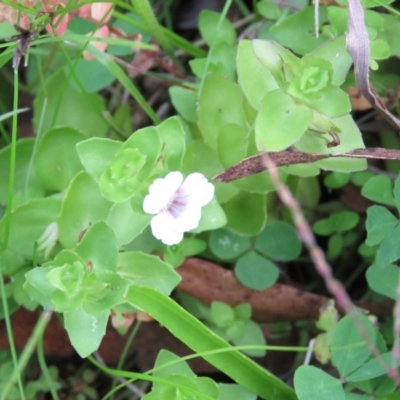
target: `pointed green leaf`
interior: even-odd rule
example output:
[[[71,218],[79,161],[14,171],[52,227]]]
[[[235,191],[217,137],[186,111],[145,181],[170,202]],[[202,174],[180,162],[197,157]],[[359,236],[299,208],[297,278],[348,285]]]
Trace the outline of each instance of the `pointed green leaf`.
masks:
[[[203,358],[241,385],[265,399],[284,400],[295,400],[296,396],[293,390],[273,375],[236,350],[231,347],[223,340],[210,331],[207,327],[169,298],[150,288],[130,287],[126,299],[130,304],[147,312],[170,331],[176,337],[196,352],[208,352],[218,349],[230,349],[230,351],[211,354],[204,354]]]
[[[72,344],[75,349],[82,358],[89,356],[92,352],[96,351],[100,345],[102,338],[104,337],[109,316],[109,310],[106,310],[97,314],[89,314],[81,308],[78,310],[64,313],[64,323]]]

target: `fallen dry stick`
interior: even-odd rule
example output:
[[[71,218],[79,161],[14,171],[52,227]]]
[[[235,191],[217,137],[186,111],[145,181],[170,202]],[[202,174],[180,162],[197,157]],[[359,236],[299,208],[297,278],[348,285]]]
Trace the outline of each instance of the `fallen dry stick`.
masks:
[[[400,160],[400,150],[381,148],[374,148],[358,149],[345,153],[318,154],[302,152],[293,148],[289,148],[283,151],[275,152],[261,153],[247,158],[243,160],[214,177],[214,181],[228,182],[255,174],[264,171],[268,169],[265,162],[265,153],[276,167],[316,162],[328,158],[336,158],[340,157],[351,158],[381,159],[388,160]]]
[[[317,320],[320,308],[327,302],[328,298],[323,296],[300,290],[289,285],[277,284],[267,289],[260,291],[250,289],[241,284],[235,277],[232,271],[223,268],[211,262],[196,258],[187,258],[177,271],[182,277],[182,281],[177,288],[208,304],[216,300],[222,301],[232,306],[242,303],[250,303],[253,310],[253,317],[256,321],[268,323],[283,321],[312,320]],[[355,302],[357,306],[368,310],[375,315],[382,317],[392,313],[393,301],[382,301],[380,302]]]
[[[208,304],[217,299],[231,305],[243,303],[250,303],[253,308],[253,316],[256,321],[270,323],[282,321],[314,320],[318,318],[320,307],[328,300],[326,297],[303,291],[287,285],[277,284],[263,291],[255,291],[245,287],[237,281],[232,271],[223,268],[214,263],[197,258],[188,258],[177,270],[182,277],[182,281],[177,288]],[[151,353],[150,359],[146,358],[145,369],[152,365],[159,349],[154,343],[158,343],[162,347],[172,347],[179,353],[176,347],[180,348],[175,340],[165,337],[167,330],[154,330],[158,323],[152,323],[139,330],[139,335],[131,350],[135,352],[140,352],[142,358]],[[47,355],[62,357],[68,357],[73,354],[74,350],[70,344],[66,331],[54,315],[46,329],[44,336],[44,350]],[[23,349],[33,330],[38,317],[38,312],[30,312],[22,307],[11,316],[14,338],[18,350]],[[100,353],[107,363],[117,363],[127,336],[121,337],[109,324],[106,335],[103,340],[100,347]],[[355,303],[361,307],[367,309],[373,314],[381,317],[392,314],[393,301],[383,301],[371,303]],[[0,349],[9,347],[4,321],[0,321]]]

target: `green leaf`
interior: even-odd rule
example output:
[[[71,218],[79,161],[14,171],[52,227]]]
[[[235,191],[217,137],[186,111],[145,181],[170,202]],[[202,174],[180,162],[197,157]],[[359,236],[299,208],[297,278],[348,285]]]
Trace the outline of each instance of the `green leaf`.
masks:
[[[231,45],[225,42],[219,42],[214,45],[211,53],[209,53],[208,64],[208,69],[207,73],[214,72],[230,80],[234,80],[236,76],[236,71],[235,66],[236,56],[237,52],[236,45]],[[201,69],[201,72],[200,79],[204,73],[206,65],[206,61]],[[195,61],[202,61],[203,59],[197,59],[190,63],[191,67]]]
[[[220,129],[225,125],[232,123],[246,128],[246,118],[243,106],[243,95],[238,85],[212,72],[206,77],[202,91],[200,95],[198,109],[199,127],[206,143],[214,150],[217,148],[217,140]],[[218,88],[217,92],[214,88]]]
[[[108,127],[107,123],[103,115],[105,111],[105,101],[98,93],[85,94],[69,85],[63,70],[59,70],[47,81],[45,86],[39,91],[34,102],[34,116],[33,123],[37,132],[40,123],[43,132],[55,127],[63,126],[73,128],[81,133],[88,138],[96,136],[102,137],[106,134]],[[40,122],[43,109],[45,111],[43,120]]]
[[[243,256],[240,257],[235,266],[235,274],[238,280],[244,285],[255,290],[263,290],[273,285],[277,280],[279,275],[279,271],[275,264],[254,252],[255,251],[250,251]]]
[[[81,57],[74,65],[74,71],[75,77],[79,80],[80,84],[86,92],[91,93],[98,92],[103,89],[112,84],[115,79],[115,77],[106,67],[96,60],[87,60]],[[74,87],[78,90],[80,89],[73,78],[71,82]],[[70,73],[69,72],[69,65],[65,69],[66,74]]]
[[[329,218],[318,221],[313,225],[313,229],[316,234],[321,235],[329,235],[333,233],[337,233],[344,232],[348,231],[352,229],[358,224],[360,219],[359,215],[354,212],[350,211],[339,211],[341,212],[332,213]]]
[[[149,224],[153,216],[144,213],[142,208],[143,200],[143,196],[135,196],[131,199],[126,201],[113,204],[110,209],[106,222],[109,227],[113,230],[119,248],[120,247],[129,243],[142,233]]]
[[[249,135],[248,129],[242,127],[234,124],[228,124],[221,128],[218,137],[217,149],[219,158],[223,167],[226,169],[238,163],[247,157],[258,153],[255,147],[254,138],[254,134]],[[267,171],[242,178],[234,181],[233,184],[245,191],[253,193],[265,193],[276,190]],[[280,174],[280,178],[284,178],[284,174]]]
[[[280,22],[274,25],[270,30],[273,39],[280,43],[281,45],[291,49],[298,54],[304,55],[310,52],[326,41],[326,37],[321,35],[317,38],[315,35],[314,6],[307,6],[299,11],[292,14]],[[327,21],[326,14],[327,7],[321,6],[319,9],[319,24],[322,25]]]
[[[59,242],[66,248],[73,248],[79,241],[80,235],[93,224],[97,222],[106,220],[111,204],[111,203],[104,198],[101,193],[98,186],[89,174],[81,172],[74,178],[66,192],[58,219],[59,235]]]
[[[249,40],[241,40],[239,43],[237,58],[237,67],[239,83],[246,97],[251,105],[257,110],[260,108],[261,102],[267,93],[279,88],[278,84],[269,69],[263,64],[261,62],[254,52],[252,42]]]
[[[346,382],[354,382],[363,381],[387,374],[387,366],[393,367],[393,354],[391,351],[383,354],[378,358],[374,357],[363,365],[358,369],[351,374],[346,377]],[[399,365],[399,359],[398,362]]]
[[[310,55],[306,55],[301,60],[301,73],[293,78],[288,88],[288,93],[297,97],[303,97],[312,99],[316,98],[320,99],[321,92],[327,89],[331,84],[333,69],[332,71],[332,66],[329,61]]]
[[[386,40],[382,39],[375,39],[370,43],[371,53],[371,57],[372,59],[383,60],[389,58],[391,54],[391,50],[389,44]]]
[[[231,81],[233,81],[235,77],[235,65],[236,47],[228,45],[227,43],[221,42],[213,46],[213,50],[209,58],[198,58],[190,61],[189,64],[195,76],[201,79],[204,74],[214,73]]]
[[[373,172],[369,171],[362,171],[358,172],[355,172],[351,177],[351,182],[355,185],[360,187],[364,185],[371,177],[375,176],[375,174]]]
[[[385,208],[380,206],[375,205],[368,208],[367,213],[366,227],[367,231],[367,235],[366,244],[370,246],[378,245],[380,243],[385,239],[385,237],[391,234],[393,230],[398,224],[398,220],[390,211]]]
[[[248,345],[262,346],[266,346],[266,342],[265,337],[261,328],[258,324],[252,321],[248,321],[245,326],[245,330],[243,335],[239,338],[233,340],[233,344],[237,346]],[[263,357],[267,354],[265,349],[247,349],[242,351],[252,357]]]
[[[195,238],[186,238],[181,242],[182,246],[182,251],[185,257],[189,257],[198,254],[202,253],[207,247],[207,243],[203,240]],[[171,249],[171,246],[167,247]]]
[[[169,88],[169,94],[171,98],[171,102],[178,113],[186,120],[193,123],[197,123],[197,105],[196,107],[197,99],[197,95],[196,91],[181,87],[177,86],[173,86]]]
[[[399,282],[399,267],[393,264],[389,264],[381,266],[376,264],[374,264],[368,268],[366,273],[366,277],[369,287],[376,292],[381,294],[394,300],[397,300],[397,290]]]
[[[314,232],[318,235],[324,236],[328,236],[335,232],[335,228],[331,222],[329,218],[325,218],[314,223],[313,227],[312,227]]]
[[[160,154],[162,147],[161,141],[160,134],[157,128],[151,126],[139,130],[132,134],[130,138],[125,142],[122,148],[123,150],[128,149],[135,149],[141,153],[142,155],[146,156],[146,161],[144,166],[141,170],[139,174],[139,179],[144,179],[148,177],[152,172],[156,164],[158,158]],[[181,136],[181,133],[178,134]]]
[[[315,49],[310,55],[321,58],[329,61],[333,67],[332,84],[339,87],[343,84],[347,76],[349,70],[353,62],[351,57],[347,51],[346,46],[345,39],[344,35],[327,41],[323,44]]]
[[[194,378],[196,377],[195,373],[191,369],[187,363],[179,357],[173,353],[163,348],[158,354],[155,363],[153,371],[153,375],[160,378],[167,378],[172,375],[182,375]],[[153,390],[163,385],[155,381],[153,384]]]
[[[227,304],[220,301],[213,301],[210,306],[210,310],[212,321],[216,326],[223,329],[231,325],[235,319],[235,315],[233,309]]]
[[[349,97],[347,93],[340,89],[334,86],[329,86],[319,93],[319,97],[314,99],[299,95],[295,97],[300,99],[304,105],[312,108],[324,115],[331,118],[334,118],[348,115],[351,110],[351,105]],[[291,94],[293,93],[287,92]]]
[[[223,260],[229,260],[234,259],[250,248],[251,243],[249,238],[241,235],[233,231],[225,229],[219,229],[211,232],[209,242],[210,250],[219,258]]]
[[[40,137],[38,147],[34,157],[34,166],[36,175],[43,186],[48,190],[60,191],[66,188],[74,176],[82,169],[82,165],[77,154],[76,145],[85,138],[84,135],[72,128],[67,127],[51,128]]]
[[[297,142],[307,129],[311,123],[313,115],[311,109],[300,104],[296,104],[292,98],[279,89],[267,93],[262,102],[255,124],[256,140],[258,149],[264,151],[280,151],[285,149]]]
[[[234,45],[236,42],[236,33],[235,29],[232,25],[228,20],[224,18],[218,30],[217,30],[221,14],[214,11],[208,10],[202,10],[199,17],[199,26],[200,32],[202,36],[206,43],[210,46],[214,43],[221,42],[225,42],[230,45]]]
[[[164,166],[169,171],[176,171],[181,169],[183,158],[185,151],[185,131],[181,119],[177,117],[171,117],[160,124],[157,128],[161,141],[161,155]]]
[[[16,146],[16,157],[14,173],[15,177],[13,196],[14,202],[14,206],[19,202],[35,197],[35,198],[44,196],[44,190],[36,176],[31,164],[31,159],[35,140],[29,139],[18,140]],[[11,146],[9,145],[0,149],[0,203],[4,205],[7,203],[10,172],[10,168]]]
[[[241,337],[245,334],[246,322],[242,320],[237,320],[232,321],[232,324],[231,324],[224,329],[224,335],[220,337],[222,337],[230,342],[232,342],[237,339]]]
[[[152,289],[147,288],[131,287],[128,292],[126,299],[131,305],[144,310],[169,330],[176,337],[197,353],[208,352],[219,349],[229,349],[229,351],[212,354],[204,354],[203,358],[238,383],[264,399],[285,400],[295,400],[296,396],[293,390],[273,375],[236,350],[231,347],[223,340],[210,331],[207,327],[169,298]]]
[[[252,193],[240,192],[240,193],[224,204],[223,208],[228,219],[227,227],[235,231],[240,234],[247,235],[255,235],[259,233],[264,226],[266,218],[266,199],[265,195]]]
[[[138,149],[126,148],[121,150],[107,166],[100,178],[99,187],[103,196],[108,200],[112,202],[121,202],[126,201],[142,188],[142,181],[139,179],[146,162],[146,157]]]
[[[334,153],[344,153],[359,148],[365,148],[362,138],[361,133],[354,121],[351,115],[346,115],[338,118],[327,118],[331,125],[336,127],[339,133],[340,144],[334,148]],[[331,154],[333,149],[326,146],[326,142],[332,140],[331,136],[326,134],[322,136],[321,134],[308,131],[294,147],[299,150],[310,153]],[[367,166],[366,159],[357,159],[339,158],[330,158],[315,162],[315,165],[325,170],[330,170],[348,173],[354,171],[365,170]]]
[[[399,174],[396,179],[394,186],[394,198],[396,207],[399,213],[400,213],[400,174]]]
[[[171,375],[168,380],[169,384],[157,389],[157,391],[152,392],[144,397],[142,398],[145,400],[167,400],[172,399],[183,400],[187,400],[195,398],[200,398],[210,400],[217,399],[219,394],[219,389],[216,383],[211,378],[199,377],[191,378],[184,375]]]
[[[327,256],[328,260],[333,260],[337,258],[341,254],[342,254],[344,246],[345,246],[345,241],[342,234],[338,233],[336,233],[329,237],[328,243]]]
[[[87,294],[87,287],[83,284],[89,275],[83,261],[78,254],[70,250],[63,250],[51,261],[46,263],[41,267],[36,268],[26,274],[27,281],[26,290],[33,298],[45,306],[50,303],[49,307],[59,312],[73,311],[81,307]],[[43,295],[45,296],[44,302]]]
[[[361,192],[363,196],[370,200],[389,205],[395,205],[393,194],[393,185],[391,180],[388,176],[384,175],[378,175],[369,179],[364,185]]]
[[[118,250],[114,232],[103,222],[98,222],[89,228],[84,234],[82,239],[78,244],[75,251],[80,255],[85,262],[90,262],[90,269],[94,271],[116,271]]]
[[[194,172],[201,172],[206,178],[210,179],[214,176],[222,171],[223,169],[218,159],[216,152],[207,145],[201,140],[195,140],[188,145],[185,153],[181,172],[186,176]],[[230,184],[216,182],[214,183],[215,189],[215,195],[219,202],[223,203],[235,196],[240,191],[233,184],[229,183]]]
[[[219,383],[218,385],[220,389],[220,396],[218,400],[230,400],[234,399],[247,400],[256,400],[256,395],[245,388],[239,385],[235,384],[231,384]]]
[[[95,179],[99,180],[107,165],[118,153],[120,151],[123,144],[120,142],[106,138],[98,138],[97,137],[88,139],[77,144],[77,151],[80,158],[81,162],[88,173],[90,173]]]
[[[285,222],[277,221],[271,223],[266,226],[262,233],[257,236],[254,247],[259,252],[268,257],[278,261],[290,261],[296,259],[300,254],[302,246],[296,230],[293,226]]]
[[[282,90],[286,90],[288,85],[288,79],[289,77],[285,72],[289,75],[293,75],[293,72],[300,72],[300,60],[290,51],[274,41],[268,40],[253,40],[252,43],[254,52],[261,62],[269,69]]]
[[[210,230],[218,229],[226,225],[227,219],[225,212],[216,199],[213,199],[212,201],[202,208],[201,214],[201,218],[197,227],[189,232],[195,233],[199,233]]]
[[[181,279],[180,275],[168,264],[164,262],[158,257],[147,254],[137,251],[127,251],[129,252],[119,253],[118,258],[118,272],[121,277],[128,280],[134,285],[140,287],[150,287],[155,289],[164,294],[169,295],[173,289],[177,286]]]
[[[376,338],[375,330],[368,318],[357,311],[347,315],[340,320],[333,332],[331,343],[332,358],[335,365],[338,369],[341,376],[346,378],[353,372],[367,361],[371,355],[371,349],[366,342],[365,335],[369,338],[370,343],[375,344]]]
[[[324,184],[327,188],[336,189],[340,188],[347,184],[350,180],[351,179],[351,175],[347,173],[337,172],[332,172],[327,175],[324,179]]]
[[[72,344],[75,349],[82,358],[89,356],[92,352],[96,351],[100,345],[102,338],[104,337],[109,316],[109,309],[97,314],[89,314],[82,309],[77,309],[79,310],[64,313],[64,323]]]
[[[345,400],[346,398],[341,382],[325,372],[313,366],[308,366],[302,365],[296,371],[294,377],[294,384],[299,400]]]
[[[39,268],[34,268],[29,271],[25,275],[26,281],[24,284],[24,289],[31,298],[40,304],[46,309],[51,310],[55,309],[54,305],[51,300],[52,293],[56,290],[54,286],[50,283],[46,277],[47,273],[54,267],[50,266],[46,267],[43,266]]]
[[[35,253],[35,242],[40,246],[44,242],[38,243],[50,224],[55,222],[60,211],[61,203],[60,199],[50,198],[39,199],[31,200],[15,209],[11,214],[10,229],[9,234],[8,247],[27,258],[32,259]],[[0,223],[0,236],[4,238],[6,221],[3,219]],[[41,261],[43,257],[42,250],[36,249]],[[54,246],[57,239],[55,236],[54,241]]]
[[[51,270],[47,273],[46,277],[51,284],[59,291],[63,292],[70,297],[72,297],[80,294],[85,276],[87,273],[85,266],[80,259],[77,258],[77,260],[68,264],[56,267]],[[60,309],[59,308],[56,303],[56,309]]]
[[[132,79],[127,75],[117,63],[114,59],[113,56],[99,49],[92,45],[88,45],[86,49],[101,63],[109,70],[122,85],[132,96],[151,119],[155,123],[159,123],[159,120],[156,114],[148,104],[144,98],[141,93],[134,84]],[[80,46],[87,43],[87,38],[83,35],[74,35],[74,40]]]
[[[400,246],[398,245],[400,238],[400,227],[398,224],[393,231],[385,237],[378,249],[376,256],[376,261],[378,265],[383,266],[394,262],[400,259]]]
[[[249,143],[249,132],[247,128],[236,124],[227,124],[222,127],[219,133],[217,141],[217,147],[219,159],[224,168],[228,168],[243,160],[246,156]]]
[[[238,305],[234,307],[235,317],[244,321],[248,321],[251,319],[252,309],[250,304],[248,303],[244,303],[242,304],[238,304]]]

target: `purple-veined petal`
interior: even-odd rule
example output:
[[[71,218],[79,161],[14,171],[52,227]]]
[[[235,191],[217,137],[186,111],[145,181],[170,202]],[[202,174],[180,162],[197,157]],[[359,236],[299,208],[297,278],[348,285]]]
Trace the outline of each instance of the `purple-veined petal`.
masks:
[[[151,214],[158,214],[162,210],[167,207],[174,198],[175,194],[181,185],[183,180],[182,174],[178,171],[169,173],[165,178],[159,178],[155,180],[149,188],[149,194],[145,197],[143,205],[143,209],[146,213]]]
[[[201,208],[197,205],[194,207],[186,207],[184,211],[178,217],[173,220],[174,228],[177,230],[181,230],[184,232],[190,231],[198,226],[201,216]]]
[[[213,200],[215,188],[201,173],[196,173],[190,174],[183,182],[183,175],[178,171],[168,173],[165,178],[160,178],[155,180],[149,189],[149,193],[145,198],[143,204],[143,208],[146,213],[155,215],[152,220],[150,225],[154,236],[165,244],[172,245],[179,243],[183,238],[184,233],[197,227],[201,218],[201,208]]]

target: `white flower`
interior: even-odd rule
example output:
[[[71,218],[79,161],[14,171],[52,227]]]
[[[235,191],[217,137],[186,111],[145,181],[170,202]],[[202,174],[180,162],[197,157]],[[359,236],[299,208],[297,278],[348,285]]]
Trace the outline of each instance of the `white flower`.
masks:
[[[156,179],[149,188],[149,194],[144,198],[143,208],[146,213],[155,215],[151,221],[151,229],[154,236],[165,244],[172,245],[179,243],[183,238],[184,232],[190,231],[198,226],[201,216],[201,208],[213,200],[214,192],[214,187],[201,173],[192,173],[183,181],[183,176],[179,171],[168,173],[165,178]]]

